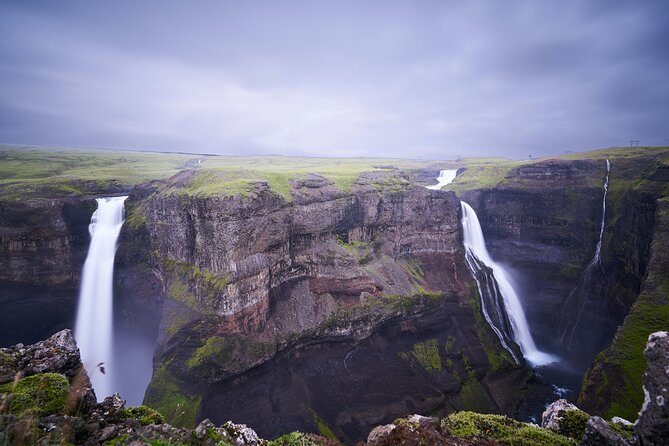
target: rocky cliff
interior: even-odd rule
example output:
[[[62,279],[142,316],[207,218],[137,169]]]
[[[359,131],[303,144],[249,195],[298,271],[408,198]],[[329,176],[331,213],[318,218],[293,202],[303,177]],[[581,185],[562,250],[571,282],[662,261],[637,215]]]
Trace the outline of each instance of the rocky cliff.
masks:
[[[665,327],[669,322],[662,299],[661,282],[654,278],[666,275],[667,268],[661,261],[663,241],[662,204],[667,191],[669,157],[666,150],[657,149],[634,154],[617,151],[594,153],[597,159],[571,159],[539,161],[509,169],[492,188],[461,190],[459,194],[477,210],[492,255],[517,271],[516,279],[526,299],[525,306],[533,333],[539,343],[569,359],[581,374],[601,350],[584,383],[580,404],[592,413],[604,416],[620,415],[633,419],[644,398],[640,390],[643,365],[642,351],[645,340],[652,331]],[[606,173],[605,159],[610,157],[611,167],[601,261],[588,268],[594,255],[600,228],[604,180]],[[578,372],[571,385],[578,385]],[[628,312],[623,328],[619,328]]]
[[[328,432],[348,441],[360,439],[375,425],[410,412],[436,412],[464,408],[517,413],[520,398],[514,392],[527,387],[528,372],[515,368],[479,316],[476,293],[462,255],[458,200],[453,193],[429,191],[412,185],[402,173],[364,174],[345,192],[324,177],[312,175],[291,182],[291,202],[270,190],[265,183],[258,182],[248,196],[199,195],[188,193],[196,174],[183,171],[139,203],[146,217],[145,227],[150,235],[154,267],[166,296],[153,378],[144,401],[164,413],[181,411],[180,423],[189,424],[207,416],[215,422],[231,417],[254,426],[262,435],[271,436],[293,429]]]

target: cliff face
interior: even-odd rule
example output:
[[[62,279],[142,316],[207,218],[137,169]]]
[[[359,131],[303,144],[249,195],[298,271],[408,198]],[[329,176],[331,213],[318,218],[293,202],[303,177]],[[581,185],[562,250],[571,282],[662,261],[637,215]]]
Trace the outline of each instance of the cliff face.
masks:
[[[525,308],[533,334],[539,344],[572,359],[578,368],[584,370],[596,353],[606,346],[636,297],[645,270],[648,248],[651,239],[654,202],[651,198],[618,187],[623,182],[628,182],[618,160],[612,162],[601,262],[587,269],[594,256],[598,240],[602,215],[603,185],[606,173],[605,160],[549,160],[521,166],[511,170],[495,188],[463,192],[462,196],[477,212],[492,256],[508,265],[517,273],[515,279],[526,299]]]
[[[88,241],[88,225],[96,202],[72,198],[17,200],[0,199],[0,305],[7,310],[0,311],[0,345],[10,345],[17,342],[34,342],[58,330],[68,326],[66,321],[71,320],[76,309],[77,290],[81,266],[85,258]]]
[[[312,175],[291,183],[292,203],[268,190],[267,185],[259,182],[248,197],[188,196],[189,173],[181,173],[143,201],[154,263],[166,296],[154,374],[144,401],[164,412],[182,411],[179,423],[191,424],[198,418],[211,417],[215,422],[231,417],[254,425],[262,435],[271,436],[296,428],[311,431],[329,429],[350,442],[361,438],[375,425],[412,411],[430,412],[452,408],[477,408],[515,412],[518,398],[513,392],[526,384],[527,374],[514,369],[485,324],[479,320],[473,283],[464,263],[459,222],[459,205],[453,193],[435,192],[411,185],[402,174],[363,174],[348,192],[343,192],[323,177]],[[174,397],[175,389],[185,396]]]

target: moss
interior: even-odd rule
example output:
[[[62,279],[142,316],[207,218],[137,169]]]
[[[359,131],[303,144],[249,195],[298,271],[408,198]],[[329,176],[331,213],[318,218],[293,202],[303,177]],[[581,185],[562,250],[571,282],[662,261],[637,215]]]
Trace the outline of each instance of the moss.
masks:
[[[319,444],[306,434],[299,432],[291,432],[280,437],[274,440],[269,442],[269,446],[318,446]]]
[[[168,423],[181,427],[194,427],[201,402],[201,395],[190,395],[181,388],[178,381],[169,371],[166,364],[163,363],[158,366],[154,373],[146,393],[145,400],[146,405],[158,411],[166,419]]]
[[[7,366],[11,367],[16,365],[16,361],[14,357],[9,354],[2,351],[0,351],[0,366],[6,365]]]
[[[627,424],[609,422],[609,426],[625,439],[631,439],[634,434],[634,425],[625,425]]]
[[[10,413],[20,416],[31,414],[44,415],[65,413],[64,412],[70,387],[67,379],[64,375],[56,373],[45,373],[31,376],[0,386],[0,391],[10,394],[9,403],[9,409]]]
[[[437,339],[431,339],[422,343],[416,343],[413,348],[412,355],[422,366],[427,371],[432,371],[434,370],[441,371],[442,369],[441,359],[439,351],[439,347]]]
[[[565,436],[572,438],[579,441],[583,438],[587,422],[590,417],[590,415],[578,409],[573,409],[571,410],[567,410],[563,413],[558,422],[558,433]]]
[[[224,294],[229,281],[229,276],[216,274],[206,268],[201,268],[191,263],[169,258],[162,258],[162,269],[169,277],[167,293],[169,297],[184,304],[193,310],[209,316],[216,315],[216,307],[221,295]]]
[[[136,231],[146,226],[147,217],[143,210],[141,206],[133,206],[127,209],[125,223],[128,228],[134,231]]]
[[[453,350],[456,341],[455,337],[451,335],[447,337],[444,345],[444,349],[447,354],[449,354],[454,351]]]
[[[486,441],[494,441],[511,446],[572,446],[577,444],[571,439],[542,428],[517,421],[501,415],[490,415],[471,412],[458,412],[448,416],[442,422],[455,437]]]
[[[165,419],[162,414],[151,408],[143,405],[140,406],[132,407],[123,410],[121,416],[125,418],[138,418],[143,426],[154,424],[161,424],[165,422]]]
[[[339,441],[336,435],[333,431],[318,415],[314,413],[313,415],[313,419],[320,435],[328,439],[335,441]]]
[[[129,438],[129,434],[126,434],[121,436],[110,440],[105,443],[106,446],[118,446],[116,445],[124,444]]]
[[[190,370],[209,366],[230,371],[240,370],[250,365],[253,365],[273,354],[276,350],[276,344],[272,342],[257,341],[247,336],[239,335],[235,335],[225,338],[218,336],[213,336],[205,339],[202,345],[196,349],[188,360],[186,364]]]
[[[183,327],[190,321],[190,317],[188,315],[180,313],[175,310],[173,310],[168,314],[167,318],[166,326],[165,330],[168,337],[172,337]]]
[[[200,366],[206,361],[217,356],[222,355],[225,351],[226,344],[224,338],[216,336],[214,336],[207,339],[203,345],[196,350],[186,363],[189,369]]]
[[[466,381],[465,379],[459,393],[459,400],[462,407],[471,410],[482,412],[487,412],[493,409],[493,405],[490,400],[485,390],[477,378],[470,366],[466,363],[466,368],[468,369]]]

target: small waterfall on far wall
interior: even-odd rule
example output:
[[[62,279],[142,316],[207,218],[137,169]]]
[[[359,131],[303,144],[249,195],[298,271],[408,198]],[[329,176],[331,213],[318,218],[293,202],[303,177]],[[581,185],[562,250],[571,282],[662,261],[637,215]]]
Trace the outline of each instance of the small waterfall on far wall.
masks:
[[[600,264],[601,266],[601,255],[602,241],[605,227],[606,205],[606,199],[608,190],[610,171],[611,166],[609,161],[607,158],[606,163],[607,171],[603,187],[604,190],[602,206],[602,215],[600,227],[599,237],[594,256],[590,263],[586,266],[586,273],[594,267],[595,265]]]
[[[534,365],[541,365],[557,361],[556,357],[538,350],[531,335],[521,302],[509,279],[506,271],[503,266],[493,261],[489,254],[485,245],[485,241],[478,218],[474,210],[466,203],[461,200],[463,237],[466,260],[476,282],[481,296],[481,307],[485,318],[499,339],[502,345],[513,357],[518,362],[517,357],[510,345],[514,340],[518,345],[525,359]]]
[[[124,220],[124,202],[127,197],[97,198],[98,209],[92,215],[89,231],[92,237],[84,266],[75,329],[75,337],[81,353],[82,360],[87,370],[99,401],[112,394],[112,379],[113,367],[110,363],[112,356],[112,311],[113,307],[112,294],[114,261],[117,240]],[[97,367],[102,362],[105,374]]]

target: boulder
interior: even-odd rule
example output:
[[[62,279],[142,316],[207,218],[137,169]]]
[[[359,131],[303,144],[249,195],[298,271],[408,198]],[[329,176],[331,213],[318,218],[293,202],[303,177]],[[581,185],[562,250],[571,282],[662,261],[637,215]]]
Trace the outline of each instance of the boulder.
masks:
[[[669,332],[664,331],[650,334],[644,353],[647,364],[647,368],[643,378],[643,387],[645,395],[645,400],[634,428],[642,445],[656,445],[669,444]]]
[[[421,415],[411,415],[409,417],[397,420],[391,424],[379,426],[372,430],[369,435],[367,441],[367,446],[390,446],[394,445],[415,446],[427,444],[434,445],[455,445],[453,446],[476,444],[489,444],[487,443],[473,443],[468,440],[458,438],[450,436],[447,429],[443,427],[437,418],[420,416]]]
[[[578,407],[564,399],[559,399],[548,406],[542,415],[541,427],[557,432],[560,430],[559,421],[567,410],[578,410]]]
[[[588,421],[586,425],[585,432],[581,446],[627,446],[630,444],[618,434],[606,421],[599,417],[593,416]]]

